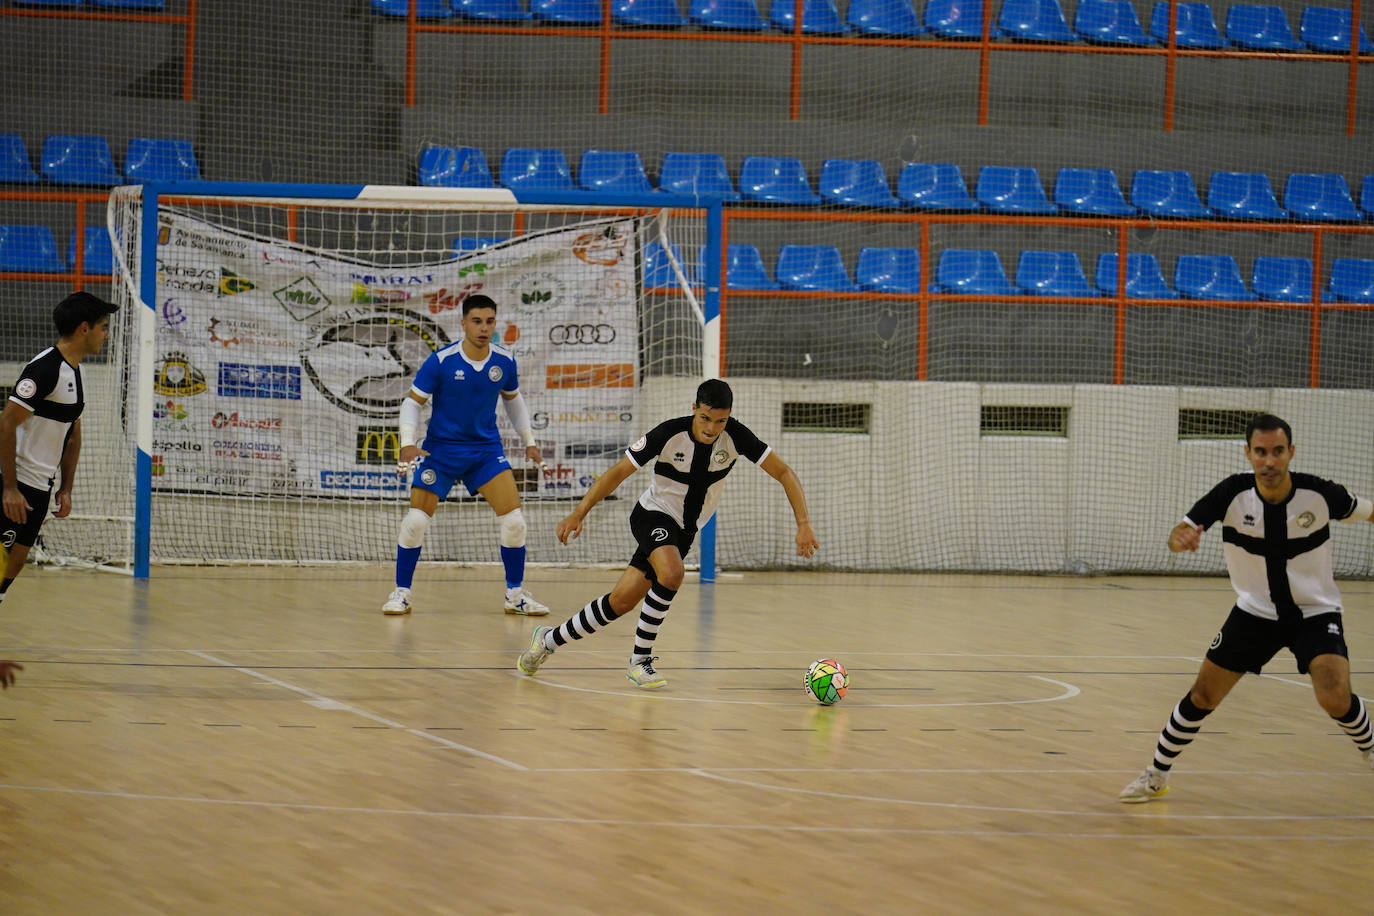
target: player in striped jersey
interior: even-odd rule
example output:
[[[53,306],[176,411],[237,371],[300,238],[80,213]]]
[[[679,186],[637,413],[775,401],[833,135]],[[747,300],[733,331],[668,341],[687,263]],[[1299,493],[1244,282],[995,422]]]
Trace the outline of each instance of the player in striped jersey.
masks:
[[[726,477],[741,456],[756,464],[782,485],[796,519],[796,554],[810,558],[819,547],[809,519],[803,489],[795,472],[748,428],[730,416],[734,397],[727,383],[714,378],[699,385],[691,415],[665,421],[629,447],[623,458],[592,485],[572,513],[559,523],[555,533],[562,543],[579,536],[588,511],[643,466],[653,463],[653,479],[631,512],[630,526],[639,547],[613,590],[595,600],[557,627],[537,626],[529,648],[518,657],[517,668],[532,676],[548,655],[571,640],[581,639],[643,603],[626,677],[643,689],[657,689],[668,683],[654,668],[653,644],[684,576],[683,557],[689,551],[699,527],[710,519],[720,500]]]
[[[1343,486],[1310,474],[1288,471],[1295,449],[1287,422],[1266,413],[1253,418],[1247,426],[1245,453],[1254,473],[1233,475],[1220,483],[1194,505],[1169,535],[1169,549],[1176,552],[1197,550],[1203,530],[1221,521],[1223,548],[1237,603],[1210,646],[1193,686],[1178,703],[1161,732],[1151,765],[1120,792],[1120,802],[1145,803],[1168,793],[1168,775],[1175,758],[1193,741],[1203,721],[1247,672],[1258,673],[1280,648],[1289,647],[1296,659],[1298,672],[1310,675],[1318,703],[1352,739],[1368,764],[1374,767],[1374,744],[1368,711],[1360,697],[1352,692],[1347,647],[1343,636],[1341,596],[1333,578],[1329,522],[1374,520],[1374,503],[1351,495]]]

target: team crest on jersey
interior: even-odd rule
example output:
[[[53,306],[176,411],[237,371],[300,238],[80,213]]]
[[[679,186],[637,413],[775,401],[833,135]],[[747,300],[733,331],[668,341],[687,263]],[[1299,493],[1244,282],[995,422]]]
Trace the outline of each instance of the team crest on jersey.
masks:
[[[638,451],[643,449],[647,444],[647,436],[643,436],[631,446],[631,450]]]
[[[26,399],[32,397],[36,392],[37,387],[35,380],[28,378],[24,378],[19,381],[15,388],[15,394],[20,397]]]
[[[716,464],[726,464],[729,460],[729,452],[723,448],[715,452],[713,456],[713,462]]]
[[[1309,511],[1305,511],[1300,514],[1296,520],[1296,524],[1300,527],[1305,529],[1311,527],[1315,520],[1315,516],[1313,512]]]
[[[503,371],[500,366],[492,365],[488,371],[488,378],[494,383],[499,383],[503,376]]]

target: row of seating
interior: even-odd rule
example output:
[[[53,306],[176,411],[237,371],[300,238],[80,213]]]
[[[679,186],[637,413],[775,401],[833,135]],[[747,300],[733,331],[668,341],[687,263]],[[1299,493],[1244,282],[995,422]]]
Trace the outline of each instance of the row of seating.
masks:
[[[1057,174],[1052,201],[1047,195],[1036,168],[988,165],[980,169],[975,194],[971,196],[957,163],[907,163],[898,177],[895,195],[879,161],[834,159],[823,162],[817,190],[813,189],[799,158],[748,156],[742,162],[738,192],[720,154],[666,152],[656,189],[651,185],[638,152],[618,150],[588,150],[583,153],[575,182],[566,155],[560,149],[510,148],[503,155],[499,179],[504,188],[534,190],[584,190],[626,193],[661,192],[773,203],[957,210],[986,210],[994,213],[1095,215],[1280,220],[1359,221],[1374,214],[1374,175],[1365,176],[1358,208],[1344,177],[1337,173],[1301,173],[1288,176],[1281,206],[1267,175],[1261,173],[1213,172],[1204,204],[1189,172],[1178,170],[1138,170],[1133,175],[1129,203],[1111,169],[1063,168]],[[418,168],[421,185],[486,188],[496,186],[482,150],[470,147],[431,146],[422,151]]]
[[[122,174],[115,164],[109,144],[104,137],[88,135],[52,135],[45,138],[40,161],[41,174],[33,169],[25,143],[18,133],[2,133],[0,137],[0,182],[30,184],[44,180],[61,185],[112,186],[131,182],[165,180],[197,180],[202,176],[190,140],[174,138],[133,138],[129,140]]]
[[[852,281],[838,247],[823,245],[785,245],[780,248],[774,271],[770,275],[756,246],[733,243],[727,246],[726,288],[737,290],[801,290],[847,292],[862,291],[911,294],[920,292],[920,254],[915,248],[861,248]],[[1247,301],[1311,302],[1314,270],[1310,258],[1261,256],[1254,259],[1250,289],[1245,285],[1236,258],[1224,255],[1180,255],[1175,262],[1173,288],[1166,282],[1157,256],[1147,253],[1127,253],[1125,296],[1129,298]],[[1118,254],[1105,252],[1097,257],[1095,284],[1090,284],[1075,251],[1021,251],[1014,283],[1008,277],[996,252],[988,249],[946,249],[941,251],[930,292],[1012,296],[1023,295],[1092,297],[1117,295]],[[1323,301],[1374,303],[1374,260],[1334,258],[1328,285],[1322,292]],[[676,262],[691,283],[700,283],[703,249],[698,249],[696,262],[683,262],[679,247],[652,242],[645,248],[644,285],[650,288],[671,288],[679,285],[672,262]]]
[[[0,226],[0,271],[13,272],[60,273],[74,269],[78,245],[77,232],[73,229],[65,263],[60,255],[52,230],[46,225],[10,224]],[[90,275],[108,275],[113,273],[114,257],[109,234],[103,225],[87,225],[85,229],[82,257],[84,273]]]
[[[1219,30],[1211,8],[1206,2],[1177,3],[1175,42],[1178,47],[1300,51],[1307,49],[1327,53],[1349,53],[1351,40],[1351,9],[1305,7],[1297,39],[1281,6],[1234,4],[1227,11],[1225,38]],[[1168,43],[1169,2],[1161,0],[1153,5],[1149,32],[1144,31],[1131,0],[1079,0],[1071,30],[1058,0],[1005,0],[990,30],[991,37],[1062,43],[1078,42],[1144,46]],[[931,33],[941,38],[982,38],[983,0],[927,0],[920,17],[911,0],[850,0],[843,18],[833,0],[803,0],[802,31],[807,34],[909,36]],[[790,0],[772,0],[766,19],[755,0],[689,0],[685,16],[675,0],[611,0],[611,21],[629,27],[676,27],[690,24],[706,28],[752,31],[770,29],[794,32],[795,3]],[[602,0],[529,0],[528,10],[520,0],[416,0],[417,16],[428,19],[456,17],[480,20],[521,21],[533,19],[579,25],[601,24]],[[412,0],[371,0],[375,13],[408,16]],[[1374,51],[1361,26],[1359,52]]]

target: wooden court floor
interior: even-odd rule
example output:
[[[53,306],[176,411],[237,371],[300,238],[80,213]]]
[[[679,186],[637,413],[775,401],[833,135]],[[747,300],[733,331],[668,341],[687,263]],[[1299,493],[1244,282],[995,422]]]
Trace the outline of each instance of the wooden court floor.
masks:
[[[1157,734],[1232,601],[1225,579],[751,573],[684,587],[657,642],[667,690],[640,693],[623,676],[633,628],[628,619],[551,657],[536,680],[516,676],[512,666],[536,622],[502,615],[497,569],[420,566],[412,618],[388,619],[377,610],[390,588],[389,569],[158,569],[149,583],[88,571],[29,569],[0,608],[0,655],[26,664],[18,685],[0,696],[0,914],[233,914],[1374,913],[1374,777],[1283,653],[1262,678],[1245,678],[1175,767],[1171,795],[1150,805],[1121,806],[1115,794],[1149,760]],[[1374,582],[1343,582],[1356,691],[1374,695]],[[528,586],[561,619],[614,582],[614,570],[533,569]],[[848,665],[854,687],[837,707],[817,707],[800,690],[806,664],[827,655]]]

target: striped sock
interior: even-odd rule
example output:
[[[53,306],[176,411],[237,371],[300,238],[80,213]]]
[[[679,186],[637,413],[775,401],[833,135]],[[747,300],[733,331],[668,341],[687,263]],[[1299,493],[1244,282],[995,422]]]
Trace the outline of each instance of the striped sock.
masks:
[[[1362,752],[1369,752],[1374,745],[1374,733],[1371,729],[1371,721],[1366,708],[1361,698],[1357,695],[1352,695],[1351,706],[1343,717],[1333,717],[1350,738],[1354,741],[1358,749]]]
[[[650,657],[655,639],[677,592],[656,583],[646,595],[638,621],[631,662],[640,662]]]
[[[1213,711],[1199,708],[1190,700],[1190,694],[1185,694],[1172,713],[1168,722],[1161,732],[1154,755],[1153,767],[1162,772],[1168,772],[1177,756],[1193,741],[1200,728],[1202,720]]]
[[[552,650],[565,645],[569,642],[589,636],[597,630],[616,619],[610,608],[609,593],[590,602],[580,611],[549,632],[545,637],[546,648]]]

